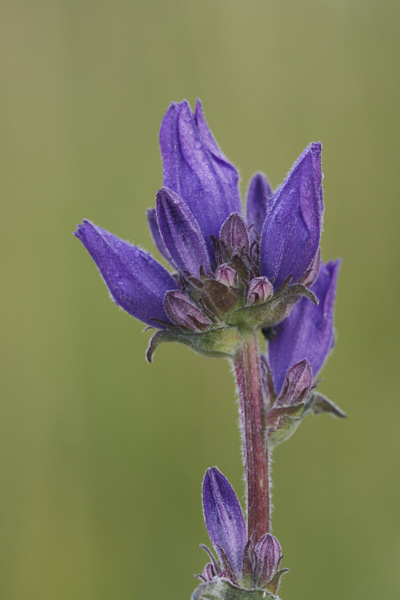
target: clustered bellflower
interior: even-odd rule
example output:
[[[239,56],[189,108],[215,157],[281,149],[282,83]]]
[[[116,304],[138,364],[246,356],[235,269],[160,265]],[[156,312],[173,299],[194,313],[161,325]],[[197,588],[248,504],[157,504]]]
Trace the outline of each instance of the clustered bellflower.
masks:
[[[334,344],[333,316],[339,261],[322,264],[320,248],[323,208],[321,158],[321,143],[311,143],[298,158],[283,183],[274,191],[265,175],[257,172],[249,183],[246,200],[246,212],[242,212],[238,173],[219,148],[207,124],[199,100],[193,113],[187,101],[171,104],[161,124],[160,142],[163,165],[163,187],[157,192],[155,208],[149,209],[147,215],[150,230],[157,249],[169,266],[170,271],[144,250],[121,239],[87,220],[82,221],[75,233],[94,260],[116,304],[155,330],[146,353],[150,363],[159,343],[171,341],[179,342],[206,356],[228,358],[232,362],[238,386],[243,451],[246,475],[247,512],[245,518],[236,495],[225,476],[215,467],[208,470],[203,483],[203,507],[207,529],[217,557],[206,549],[211,559],[199,577],[202,582],[193,595],[193,600],[212,598],[275,598],[281,575],[288,569],[280,569],[282,554],[279,542],[271,533],[269,455],[273,447],[290,436],[306,414],[328,412],[339,417],[346,416],[336,405],[316,391],[316,377]],[[259,353],[257,337],[261,329],[267,342],[266,354]]]
[[[171,273],[145,251],[124,241],[86,220],[78,228],[76,234],[95,261],[115,302],[133,316],[147,324],[166,332],[155,336],[148,355],[149,359],[159,341],[170,340],[182,342],[207,355],[233,356],[238,342],[238,330],[273,326],[284,318],[302,295],[308,295],[313,302],[317,301],[309,288],[316,276],[315,258],[318,253],[323,214],[321,160],[321,144],[310,144],[299,158],[286,179],[274,194],[265,175],[257,172],[248,188],[246,219],[242,213],[237,171],[219,149],[204,118],[199,101],[193,114],[187,102],[170,105],[161,125],[160,142],[163,161],[164,186],[156,195],[156,208],[148,211],[149,227],[158,250],[175,272]]]

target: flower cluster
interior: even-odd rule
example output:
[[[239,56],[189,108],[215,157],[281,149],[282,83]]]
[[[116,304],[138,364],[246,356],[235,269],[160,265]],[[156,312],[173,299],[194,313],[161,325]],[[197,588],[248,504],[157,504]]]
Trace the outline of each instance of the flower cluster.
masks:
[[[310,287],[318,275],[319,247],[323,213],[321,159],[321,144],[311,143],[300,156],[282,185],[274,193],[265,175],[255,174],[248,187],[245,219],[242,213],[237,171],[221,152],[208,127],[199,100],[193,114],[187,101],[170,106],[162,122],[160,140],[164,169],[164,186],[156,195],[156,208],[148,211],[149,227],[158,250],[175,271],[173,275],[145,251],[124,241],[86,220],[78,228],[76,234],[93,258],[115,302],[133,316],[161,331],[152,339],[148,354],[149,361],[157,345],[165,340],[181,342],[208,356],[231,356],[235,353],[243,331],[273,326],[283,320],[302,296],[318,302]]]
[[[202,546],[208,554],[211,560],[205,567],[202,574],[197,576],[203,583],[193,594],[192,600],[200,599],[211,588],[223,585],[233,588],[243,588],[266,591],[272,593],[277,591],[281,575],[289,569],[279,569],[282,556],[281,547],[277,539],[271,534],[267,533],[257,538],[257,532],[253,532],[250,538],[247,537],[245,519],[237,497],[228,480],[217,468],[213,467],[207,470],[203,483],[203,507],[206,525],[209,535],[218,558],[216,559],[212,553],[206,546]]]
[[[203,481],[203,506],[206,525],[216,556],[203,545],[210,558],[199,578],[201,582],[191,600],[211,599],[232,600],[275,598],[281,575],[288,569],[280,569],[282,554],[280,544],[270,531],[269,451],[292,434],[306,415],[327,412],[338,417],[346,416],[335,404],[316,391],[316,378],[334,344],[333,314],[340,261],[321,262],[320,241],[323,212],[321,157],[321,143],[311,143],[302,153],[281,185],[274,192],[265,174],[255,173],[248,186],[245,215],[242,210],[237,171],[220,150],[207,124],[199,100],[193,113],[188,102],[172,103],[162,122],[160,136],[164,185],[156,194],[156,206],[147,212],[149,227],[157,249],[171,268],[172,273],[145,251],[84,220],[75,233],[94,260],[115,303],[156,331],[151,339],[147,353],[149,363],[159,343],[170,341],[183,343],[199,353],[211,357],[225,357],[232,360],[238,384],[243,449],[247,490],[247,520],[229,482],[215,466],[208,470]],[[257,333],[260,329],[267,342],[267,353],[261,356],[258,349]]]

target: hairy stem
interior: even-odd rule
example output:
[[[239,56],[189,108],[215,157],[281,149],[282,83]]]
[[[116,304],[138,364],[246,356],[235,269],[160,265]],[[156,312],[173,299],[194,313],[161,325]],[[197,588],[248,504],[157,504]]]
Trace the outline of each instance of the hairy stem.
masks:
[[[249,537],[256,531],[256,540],[264,534],[270,531],[270,491],[268,446],[266,438],[266,422],[261,378],[260,359],[256,333],[244,341],[242,346],[233,360],[233,364],[239,393],[242,440],[246,474],[247,507],[248,515],[248,533]]]

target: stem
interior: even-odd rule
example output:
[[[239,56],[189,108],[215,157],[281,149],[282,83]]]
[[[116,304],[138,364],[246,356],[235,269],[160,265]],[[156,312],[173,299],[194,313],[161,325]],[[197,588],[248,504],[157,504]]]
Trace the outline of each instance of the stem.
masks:
[[[248,520],[248,537],[256,531],[256,539],[270,531],[270,490],[268,444],[266,438],[266,421],[261,380],[260,359],[256,333],[244,341],[242,346],[233,360],[239,395],[243,451],[245,464]]]

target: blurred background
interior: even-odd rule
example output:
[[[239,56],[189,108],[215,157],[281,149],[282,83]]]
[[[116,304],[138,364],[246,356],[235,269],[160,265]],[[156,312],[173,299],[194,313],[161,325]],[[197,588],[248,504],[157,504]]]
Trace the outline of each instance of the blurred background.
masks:
[[[399,46],[400,4],[395,0],[209,0],[200,2],[133,0],[37,0],[2,0],[0,25],[2,233],[2,319],[0,442],[0,597],[5,600],[116,600],[140,599],[188,600],[207,558],[197,544],[208,542],[201,511],[201,481],[207,466],[218,465],[244,499],[234,387],[227,361],[202,358],[180,345],[161,346],[151,366],[143,358],[149,335],[141,324],[113,306],[92,261],[71,232],[84,216],[119,236],[153,250],[145,214],[162,182],[158,137],[159,125],[170,101],[202,99],[206,117],[222,149],[241,172],[243,193],[254,170],[264,170],[276,187],[309,141],[322,140],[326,213],[322,246],[324,259],[343,257],[336,314],[337,346],[324,370],[320,389],[350,415],[346,423],[326,416],[307,418],[296,435],[274,453],[274,531],[283,545],[287,574],[279,593],[284,600],[400,598],[400,579],[399,300]]]

